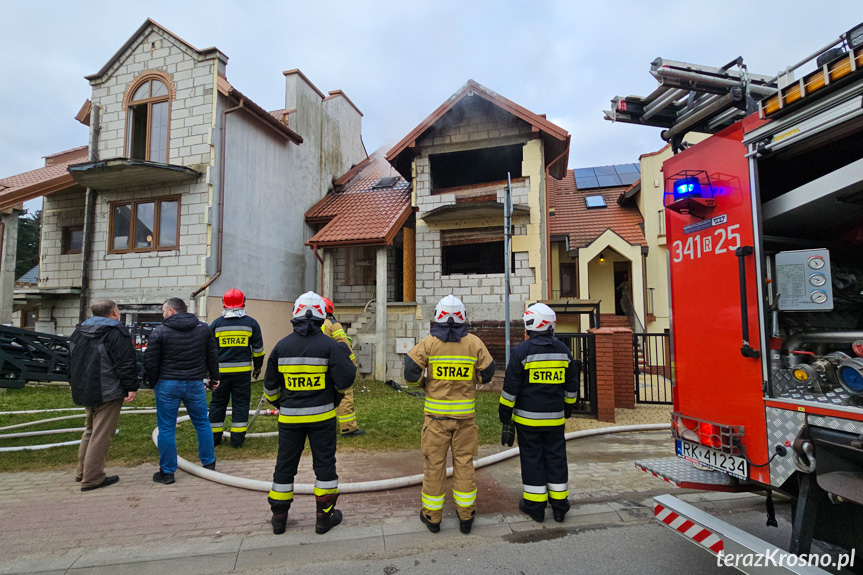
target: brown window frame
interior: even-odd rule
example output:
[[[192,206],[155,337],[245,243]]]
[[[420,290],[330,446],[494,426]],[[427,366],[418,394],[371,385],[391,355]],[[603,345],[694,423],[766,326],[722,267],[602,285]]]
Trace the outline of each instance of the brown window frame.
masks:
[[[173,196],[158,197],[136,200],[116,201],[110,203],[109,208],[108,253],[112,254],[125,253],[136,253],[160,251],[175,251],[180,249],[181,196]],[[134,247],[114,249],[114,215],[116,206],[131,205],[130,224],[128,245],[132,247],[135,234],[135,228],[137,221],[137,205],[154,203],[154,218],[153,231],[154,239],[152,247],[142,248],[134,248]],[[161,211],[160,206],[162,202],[177,201],[176,245],[168,246],[159,246],[158,241],[161,228]]]
[[[152,109],[154,104],[166,102],[168,106],[165,145],[165,156],[164,163],[168,163],[170,155],[171,107],[173,88],[161,75],[148,74],[135,80],[128,91],[124,105],[126,112],[124,142],[124,157],[130,158],[130,143],[131,137],[129,121],[131,108],[143,105],[147,105],[147,124],[145,134],[145,161],[152,161],[150,145],[152,122],[153,118]],[[157,81],[165,86],[168,94],[133,101],[132,99],[139,88],[145,84],[149,84],[150,95],[152,92],[152,81]],[[143,158],[133,158],[139,160]]]
[[[75,254],[81,254],[81,249],[74,250],[69,248],[70,244],[71,233],[75,231],[80,231],[82,234],[82,244],[83,242],[83,226],[69,226],[63,228],[63,233],[61,253],[64,255]]]

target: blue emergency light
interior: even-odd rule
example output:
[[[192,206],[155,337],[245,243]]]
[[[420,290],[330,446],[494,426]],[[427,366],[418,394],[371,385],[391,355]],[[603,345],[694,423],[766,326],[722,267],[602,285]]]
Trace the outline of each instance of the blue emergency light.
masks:
[[[675,201],[686,198],[702,198],[701,188],[701,184],[698,177],[687,177],[675,181],[673,185],[673,196]]]

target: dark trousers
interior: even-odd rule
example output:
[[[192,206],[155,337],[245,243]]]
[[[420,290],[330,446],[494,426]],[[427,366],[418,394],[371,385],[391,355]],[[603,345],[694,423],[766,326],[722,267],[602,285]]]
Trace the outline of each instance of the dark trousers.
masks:
[[[216,443],[221,441],[228,402],[232,403],[232,411],[230,432],[232,444],[239,445],[243,443],[248,424],[251,394],[251,372],[220,374],[220,386],[212,392],[209,410],[209,419]]]
[[[521,472],[524,491],[523,495],[525,507],[530,511],[539,513],[543,511],[549,501],[553,509],[566,512],[571,508],[568,499],[568,469],[563,425],[550,427],[530,427],[516,424],[518,445],[520,449]]]
[[[279,438],[278,453],[273,479],[274,486],[292,486],[307,437],[313,460],[313,469],[316,477],[315,492],[318,513],[331,510],[338,498],[336,459],[337,430],[332,420],[305,425],[278,423]],[[286,499],[284,493],[277,499],[273,497],[273,491],[268,499],[273,513],[284,513],[291,507],[293,495],[291,487],[290,498]]]

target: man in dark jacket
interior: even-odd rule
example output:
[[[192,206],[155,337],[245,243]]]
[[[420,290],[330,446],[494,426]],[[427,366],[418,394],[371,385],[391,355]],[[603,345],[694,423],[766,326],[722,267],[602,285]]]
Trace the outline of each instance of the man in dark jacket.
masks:
[[[111,485],[120,480],[118,476],[106,476],[104,469],[107,452],[117,428],[117,421],[123,403],[135,400],[138,387],[138,374],[134,349],[129,332],[119,320],[120,312],[114,300],[102,299],[91,305],[92,317],[76,327],[71,337],[70,348],[70,382],[73,400],[76,404],[84,406],[86,414],[85,430],[80,443],[76,478],[84,492]]]
[[[279,436],[277,460],[268,499],[273,514],[271,521],[274,534],[284,534],[294,493],[293,482],[307,438],[312,454],[316,480],[314,490],[316,502],[316,533],[323,534],[342,521],[342,512],[334,508],[339,495],[336,468],[336,407],[347,389],[353,384],[357,369],[351,360],[348,347],[329,338],[321,330],[325,317],[325,304],[318,294],[308,292],[295,300],[292,319],[293,333],[282,339],[270,352],[265,377],[264,392],[268,400],[279,407],[278,428]]]
[[[157,409],[159,462],[161,468],[152,476],[155,483],[172,484],[177,466],[177,454],[175,437],[176,421],[181,401],[196,430],[199,456],[202,465],[208,469],[215,469],[215,456],[213,438],[207,413],[206,386],[214,389],[218,386],[219,373],[217,344],[212,332],[206,323],[199,321],[194,314],[188,313],[185,302],[179,298],[169,298],[163,305],[163,323],[152,331],[144,356],[144,365],[149,381],[153,383]],[[210,386],[204,383],[209,376]]]

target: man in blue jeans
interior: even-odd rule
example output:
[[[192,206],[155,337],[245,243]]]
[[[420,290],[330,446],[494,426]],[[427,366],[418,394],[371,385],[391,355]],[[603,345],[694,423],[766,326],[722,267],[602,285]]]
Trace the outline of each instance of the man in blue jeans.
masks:
[[[185,302],[179,298],[169,298],[163,305],[163,323],[152,331],[144,355],[144,365],[149,381],[153,382],[156,401],[158,429],[159,471],[154,474],[153,482],[171,484],[175,482],[174,475],[177,468],[177,452],[175,436],[176,423],[180,402],[184,405],[197,433],[198,453],[202,465],[208,469],[215,470],[215,455],[213,438],[207,413],[206,387],[213,389],[219,385],[218,350],[215,338],[207,324],[198,320],[194,314],[188,313]],[[210,385],[204,384],[209,376]]]

